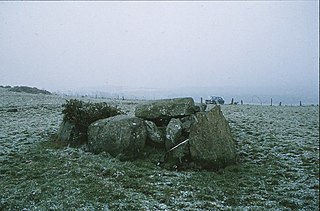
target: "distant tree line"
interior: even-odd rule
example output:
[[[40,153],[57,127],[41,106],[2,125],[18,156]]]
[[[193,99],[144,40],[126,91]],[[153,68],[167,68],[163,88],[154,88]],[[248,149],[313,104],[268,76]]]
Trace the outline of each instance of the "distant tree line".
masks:
[[[3,88],[5,88],[9,90],[9,91],[16,92],[22,92],[34,94],[40,94],[51,95],[52,93],[46,90],[39,89],[35,87],[21,86],[13,86],[15,87],[7,86],[3,86],[1,85],[0,87]]]
[[[5,85],[7,86],[2,85],[0,85],[0,88],[7,88],[7,89],[12,87],[8,85]]]

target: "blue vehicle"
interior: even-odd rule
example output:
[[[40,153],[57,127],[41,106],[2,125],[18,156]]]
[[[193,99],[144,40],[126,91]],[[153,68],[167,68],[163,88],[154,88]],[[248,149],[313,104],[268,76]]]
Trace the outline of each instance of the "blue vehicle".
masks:
[[[224,100],[222,97],[214,96],[209,96],[207,100],[205,100],[205,103],[208,104],[219,104],[223,105],[225,101]]]

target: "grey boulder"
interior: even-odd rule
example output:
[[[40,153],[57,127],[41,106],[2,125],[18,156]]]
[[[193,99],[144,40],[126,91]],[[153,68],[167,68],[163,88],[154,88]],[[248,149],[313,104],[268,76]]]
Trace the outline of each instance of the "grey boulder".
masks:
[[[159,129],[154,122],[146,120],[145,121],[147,132],[148,139],[152,142],[158,144],[163,144],[164,142],[164,138],[162,133]]]
[[[178,144],[172,148],[166,153],[168,153],[168,157],[169,161],[174,163],[178,165],[183,164],[181,163],[189,162],[190,155],[189,146],[189,139],[186,139],[186,140]]]
[[[196,112],[204,112],[206,110],[207,106],[207,104],[203,103],[199,103],[195,105],[196,110],[195,108]]]
[[[165,124],[167,124],[170,119],[172,118],[176,118],[186,116],[193,114],[194,114],[195,110],[195,104],[193,98],[185,97],[187,98],[179,98],[169,99],[157,100],[137,105],[135,111],[135,116],[141,118],[148,120],[154,121],[158,126]]]
[[[181,142],[183,138],[182,135],[182,131],[183,127],[182,126],[182,122],[178,119],[172,118],[167,126],[166,131],[166,135],[165,146],[167,151]]]
[[[79,144],[79,131],[77,131],[74,124],[68,121],[63,121],[61,124],[57,134],[57,140],[63,142],[73,145],[76,145],[78,142]]]
[[[112,117],[108,118],[99,120],[91,124],[88,129],[88,143],[89,147],[93,152],[98,153],[104,151],[108,153],[113,156],[119,156],[120,158],[129,159],[135,158],[143,148],[145,144],[147,136],[147,133],[144,121],[142,119],[135,117],[131,117],[124,115],[119,115]]]
[[[207,112],[200,112],[195,114],[196,120],[192,125],[190,129],[189,142],[189,147],[191,159],[199,164],[205,168],[217,169],[222,168],[226,166],[235,162],[236,158],[236,153],[235,144],[231,134],[230,128],[228,124],[221,111],[220,106],[216,106]]]
[[[196,116],[194,115],[189,115],[191,116],[187,116],[180,119],[182,123],[182,127],[184,132],[189,134],[190,133],[190,129],[192,125],[196,120]]]

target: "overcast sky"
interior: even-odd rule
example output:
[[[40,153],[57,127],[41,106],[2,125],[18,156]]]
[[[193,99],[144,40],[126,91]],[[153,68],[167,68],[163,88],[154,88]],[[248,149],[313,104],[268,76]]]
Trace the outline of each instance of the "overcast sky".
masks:
[[[132,88],[158,88],[167,90],[186,87],[199,88],[222,88],[230,91],[263,93],[267,92],[290,93],[304,93],[318,99],[319,79],[319,1],[247,1],[225,2],[212,1],[200,2],[186,1],[168,2],[112,2],[0,2],[0,85],[28,85],[53,90],[69,90],[85,87],[120,86]]]

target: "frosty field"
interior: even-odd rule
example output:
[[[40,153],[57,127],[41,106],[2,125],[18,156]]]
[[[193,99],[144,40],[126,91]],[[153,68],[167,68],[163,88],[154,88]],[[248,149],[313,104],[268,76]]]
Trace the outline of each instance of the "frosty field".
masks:
[[[72,148],[58,144],[51,139],[57,131],[62,120],[62,105],[68,97],[14,93],[0,88],[0,210],[319,210],[319,106],[271,106],[249,105],[223,105],[222,110],[230,126],[237,145],[239,160],[237,164],[216,172],[201,170],[170,171],[157,166],[159,157],[150,150],[145,152],[143,158],[130,162],[123,162],[104,153],[96,155],[86,151],[86,147]],[[134,108],[140,101],[100,99],[92,99],[82,98],[86,101],[106,101],[112,105],[116,105],[132,116]],[[6,112],[12,108],[17,108],[19,112]]]

